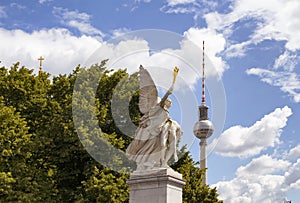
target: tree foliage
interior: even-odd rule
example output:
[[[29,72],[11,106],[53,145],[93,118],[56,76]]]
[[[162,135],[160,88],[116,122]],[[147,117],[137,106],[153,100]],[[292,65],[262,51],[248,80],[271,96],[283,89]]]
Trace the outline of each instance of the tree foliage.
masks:
[[[50,78],[50,74],[43,72],[36,76],[33,71],[16,63],[9,70],[5,67],[0,67],[0,202],[129,202],[129,189],[126,181],[129,177],[128,173],[110,169],[96,161],[86,150],[86,145],[105,156],[113,156],[113,152],[106,149],[101,149],[102,144],[112,145],[117,148],[124,151],[132,139],[119,128],[132,129],[129,133],[134,134],[132,123],[137,124],[141,116],[138,107],[138,87],[137,74],[129,75],[126,70],[115,71],[106,69],[106,60],[99,64],[95,64],[88,69],[78,66],[68,75],[60,75]],[[182,149],[183,157],[172,167],[183,174],[186,183],[183,194],[184,202],[218,202],[216,189],[212,189],[207,186],[203,187],[200,185],[202,172],[196,167],[189,154]],[[77,114],[84,120],[75,127],[74,121]],[[96,91],[89,88],[89,82],[98,84]],[[119,115],[129,109],[129,115],[125,118]],[[74,105],[80,106],[82,110],[74,113]],[[96,129],[87,127],[90,122],[99,127]],[[112,112],[112,105],[120,106],[116,112]],[[75,81],[79,83],[80,91],[76,91]],[[120,160],[116,159],[111,164],[120,165]],[[84,140],[79,140],[78,133],[82,134]],[[95,105],[90,105],[89,99],[93,99]],[[125,102],[129,106],[121,106]],[[97,115],[95,120],[92,114]]]
[[[181,158],[171,167],[175,170],[182,174],[183,178],[186,182],[186,184],[183,188],[183,202],[186,203],[222,203],[222,201],[218,200],[218,196],[216,188],[211,189],[208,185],[202,186],[202,177],[204,173],[204,171],[197,167],[196,168],[196,164],[192,159],[189,153],[185,150],[185,146],[181,150]]]

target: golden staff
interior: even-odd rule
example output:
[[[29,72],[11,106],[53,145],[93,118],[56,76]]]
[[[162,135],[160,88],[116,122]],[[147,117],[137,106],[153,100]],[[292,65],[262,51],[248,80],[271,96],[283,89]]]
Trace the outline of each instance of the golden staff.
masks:
[[[177,74],[178,76],[179,68],[175,66],[174,70],[173,79],[172,86],[173,86],[176,80]]]

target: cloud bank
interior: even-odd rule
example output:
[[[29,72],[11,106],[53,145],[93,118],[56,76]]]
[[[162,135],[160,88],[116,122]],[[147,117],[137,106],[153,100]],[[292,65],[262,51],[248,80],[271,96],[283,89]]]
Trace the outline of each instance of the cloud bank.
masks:
[[[285,106],[285,107],[276,109],[271,113],[266,115],[260,120],[255,123],[249,127],[235,126],[231,127],[223,132],[219,139],[215,139],[212,144],[217,143],[215,148],[215,152],[224,156],[245,158],[260,154],[263,150],[269,147],[273,147],[281,141],[279,139],[283,128],[287,125],[288,116],[292,115],[292,111],[289,107]]]
[[[270,147],[274,148],[280,144],[280,139],[282,128],[286,126],[288,117],[292,115],[292,110],[286,106],[285,107],[276,109],[272,112],[266,115],[250,127],[234,126],[226,130],[221,136],[219,141],[216,146],[215,151],[223,156],[246,158],[257,156],[249,161],[246,165],[241,166],[237,168],[234,179],[229,180],[219,181],[211,187],[217,187],[221,199],[230,203],[244,203],[261,202],[265,203],[269,202],[282,203],[286,198],[287,192],[292,189],[300,189],[300,144],[284,153],[277,155],[277,158],[267,154],[261,153],[266,149]]]
[[[244,203],[261,202],[265,203],[269,202],[276,203],[282,203],[286,198],[286,192],[291,189],[300,189],[300,157],[298,153],[298,158],[296,162],[292,160],[283,158],[278,159],[274,158],[269,155],[262,155],[254,159],[244,166],[239,167],[236,172],[236,177],[228,181],[221,181],[211,186],[213,187],[217,187],[221,199],[229,203]],[[299,145],[289,151],[291,152],[300,147]]]
[[[61,73],[69,73],[79,64],[88,66],[106,59],[110,59],[109,64],[110,68],[126,68],[133,71],[137,70],[140,64],[151,67],[161,67],[171,70],[174,66],[178,66],[181,70],[181,76],[186,82],[192,86],[200,76],[202,59],[202,41],[204,40],[208,43],[213,45],[206,49],[206,57],[207,77],[213,76],[220,77],[226,69],[226,63],[217,54],[224,49],[225,41],[222,35],[208,29],[202,29],[192,28],[185,32],[178,42],[179,46],[177,48],[171,47],[167,47],[157,50],[152,50],[151,45],[148,41],[142,38],[132,38],[126,39],[126,33],[124,39],[116,43],[99,41],[96,37],[84,35],[76,36],[69,31],[63,28],[46,29],[30,33],[19,30],[7,30],[0,27],[0,35],[1,39],[0,46],[2,47],[0,51],[2,64],[8,67],[19,61],[24,65],[30,68],[38,67],[38,57],[42,55],[45,59],[43,69],[55,75]],[[76,13],[68,13],[62,18],[71,20]],[[168,44],[168,42],[161,40],[158,36],[154,36],[158,44]],[[84,14],[80,14],[76,18],[85,19],[90,17]],[[169,33],[172,35],[181,36],[175,33]],[[149,34],[150,30],[143,31]]]
[[[282,91],[287,93],[292,97],[293,101],[299,103],[300,101],[300,80],[298,74],[294,72],[284,71],[276,71],[268,70],[260,68],[251,68],[245,72],[249,75],[255,75],[259,77],[260,77],[261,81],[273,86],[279,87]]]
[[[21,64],[31,68],[38,69],[38,57],[42,55],[45,59],[43,63],[44,69],[52,74],[56,75],[62,73],[70,73],[78,64],[82,64],[93,52],[97,48],[102,44],[94,38],[85,35],[78,37],[74,36],[67,30],[62,28],[45,30],[35,31],[28,33],[21,30],[7,30],[0,27],[0,38],[2,39],[0,42],[1,50],[0,48],[1,64],[8,67],[17,62],[21,62]]]
[[[70,11],[67,9],[59,7],[54,7],[52,14],[57,17],[63,25],[65,25],[69,27],[78,29],[82,34],[88,35],[96,37],[101,40],[104,36],[105,36],[103,32],[96,28],[91,25],[91,17],[89,14],[75,10],[76,11]]]

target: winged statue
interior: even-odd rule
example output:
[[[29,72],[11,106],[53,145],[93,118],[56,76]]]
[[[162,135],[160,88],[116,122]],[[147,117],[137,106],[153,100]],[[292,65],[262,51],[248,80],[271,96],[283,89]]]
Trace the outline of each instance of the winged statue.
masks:
[[[175,82],[179,69],[175,66],[172,85],[162,98],[159,98],[157,89],[148,71],[140,64],[139,75],[140,90],[139,103],[139,109],[143,115],[140,121],[133,140],[126,150],[126,154],[129,159],[135,161],[137,165],[136,171],[150,170],[155,168],[168,167],[167,163],[173,154],[175,162],[178,160],[176,147],[178,140],[182,133],[180,126],[178,123],[170,118],[168,109],[170,108],[172,103],[168,96],[172,94]]]

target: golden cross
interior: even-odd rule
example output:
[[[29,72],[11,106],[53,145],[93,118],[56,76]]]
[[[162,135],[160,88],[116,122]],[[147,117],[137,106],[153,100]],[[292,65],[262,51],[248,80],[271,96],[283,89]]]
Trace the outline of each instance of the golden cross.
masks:
[[[41,75],[42,71],[42,62],[44,59],[41,55],[40,58],[37,59],[40,61],[39,73],[39,77]]]
[[[42,66],[42,62],[44,59],[41,55],[40,58],[37,59],[40,61],[40,69]]]

